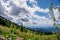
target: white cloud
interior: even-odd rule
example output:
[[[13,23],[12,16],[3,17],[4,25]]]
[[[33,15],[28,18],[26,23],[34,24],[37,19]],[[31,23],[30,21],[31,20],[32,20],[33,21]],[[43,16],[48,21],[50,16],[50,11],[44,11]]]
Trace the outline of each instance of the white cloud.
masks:
[[[49,9],[48,8],[44,9],[40,8],[42,9],[39,9],[39,12],[45,13],[49,13]]]
[[[36,20],[32,20],[34,19],[27,21],[29,22],[23,22],[24,25],[27,26],[25,25],[34,26],[49,26],[53,25],[53,21],[45,17],[39,16],[41,17],[35,16]]]
[[[30,0],[30,3],[37,4],[38,1],[36,0]]]
[[[59,13],[58,9],[54,9],[54,15],[57,21],[59,18]]]
[[[34,25],[34,23],[37,25],[53,25],[51,23],[53,22],[49,19],[43,16],[39,16],[34,14],[36,11],[44,13],[48,13],[49,11],[49,9],[48,8],[44,9],[39,7],[38,5],[37,7],[37,1],[35,0],[30,0],[30,3],[33,4],[33,7],[28,6],[27,3],[28,0],[10,0],[6,3],[2,2],[3,6],[5,9],[4,10],[4,14],[8,15],[7,16],[7,17],[11,17],[12,19],[10,20],[19,24],[21,21],[21,19],[25,20],[25,19],[29,20],[26,22],[22,21],[25,26],[25,24],[29,25],[32,24],[30,25]],[[36,20],[33,20],[34,17]],[[1,8],[1,10],[2,10],[2,9]],[[1,13],[1,12],[0,11],[0,13]]]
[[[56,20],[56,24],[60,24],[60,20],[59,15],[60,12],[58,11],[58,7],[57,9],[54,9],[54,15]]]

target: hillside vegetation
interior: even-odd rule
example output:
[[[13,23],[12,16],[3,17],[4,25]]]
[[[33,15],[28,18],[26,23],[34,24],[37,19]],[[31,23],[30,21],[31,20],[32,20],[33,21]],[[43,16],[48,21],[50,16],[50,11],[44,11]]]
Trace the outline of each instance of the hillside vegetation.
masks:
[[[22,25],[17,25],[16,23],[12,22],[1,16],[0,17],[0,40],[11,40],[9,39],[14,40],[60,40],[60,39],[57,39],[56,34],[45,35],[44,33],[32,31],[26,28]],[[60,38],[59,36],[58,38]]]

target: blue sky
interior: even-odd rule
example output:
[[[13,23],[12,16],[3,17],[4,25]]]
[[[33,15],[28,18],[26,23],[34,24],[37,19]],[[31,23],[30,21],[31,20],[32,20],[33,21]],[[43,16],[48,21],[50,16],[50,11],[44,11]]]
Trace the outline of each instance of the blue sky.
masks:
[[[53,25],[53,19],[52,21],[51,16],[49,12],[50,3],[53,2],[53,10],[54,8],[53,12],[54,10],[54,15],[57,20],[58,20],[59,13],[58,9],[54,9],[58,6],[60,6],[60,0],[0,0],[0,7],[1,11],[0,9],[0,15],[3,16],[8,19],[11,20],[11,21],[16,23],[20,25],[22,23],[24,24],[22,25],[29,26],[46,26]]]
[[[55,7],[60,5],[60,0],[38,0],[38,5],[42,8],[49,8],[51,2],[53,2],[53,6]]]
[[[53,8],[56,8],[56,6],[60,6],[60,0],[38,0],[38,3],[37,3],[40,8],[49,8],[51,3],[53,3]],[[44,13],[37,12],[38,15],[48,17],[49,19],[48,14],[44,14]]]

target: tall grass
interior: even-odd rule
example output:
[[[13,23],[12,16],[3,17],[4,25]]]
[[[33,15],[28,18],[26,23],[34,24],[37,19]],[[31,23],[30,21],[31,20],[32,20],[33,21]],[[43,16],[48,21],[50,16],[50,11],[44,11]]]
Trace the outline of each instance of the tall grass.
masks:
[[[13,38],[11,39],[16,40],[16,37],[19,37],[24,39],[25,40],[56,40],[56,35],[55,34],[49,35],[45,35],[41,34],[43,35],[38,34],[36,35],[35,33],[28,31],[30,32],[23,32],[18,29],[6,27],[4,26],[0,26],[0,35],[3,35],[6,39],[7,40],[10,38]],[[14,30],[14,31],[11,30],[15,29]]]
[[[54,24],[52,25],[56,27],[56,36],[57,40],[60,40],[60,33],[58,31],[58,26],[60,25],[56,24],[56,20],[57,21],[54,15],[53,9],[52,5],[53,7],[53,3],[51,3],[50,8],[50,13],[52,13],[52,17]],[[59,10],[60,12],[60,9]],[[59,16],[60,16],[60,15],[59,14]]]

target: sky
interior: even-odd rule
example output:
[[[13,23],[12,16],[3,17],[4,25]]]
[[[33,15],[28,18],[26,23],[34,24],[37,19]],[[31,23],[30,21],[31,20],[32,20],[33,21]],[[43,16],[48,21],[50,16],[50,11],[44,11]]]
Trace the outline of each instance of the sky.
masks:
[[[60,6],[60,0],[0,0],[0,16],[2,16],[11,21],[16,23],[20,25],[21,23],[25,26],[34,26],[32,27],[37,26],[49,26],[53,25],[53,20],[51,18],[51,14],[49,12],[50,3],[53,2],[53,9],[54,15],[56,19],[57,20],[58,20],[59,14],[59,12],[57,8],[55,7]]]

